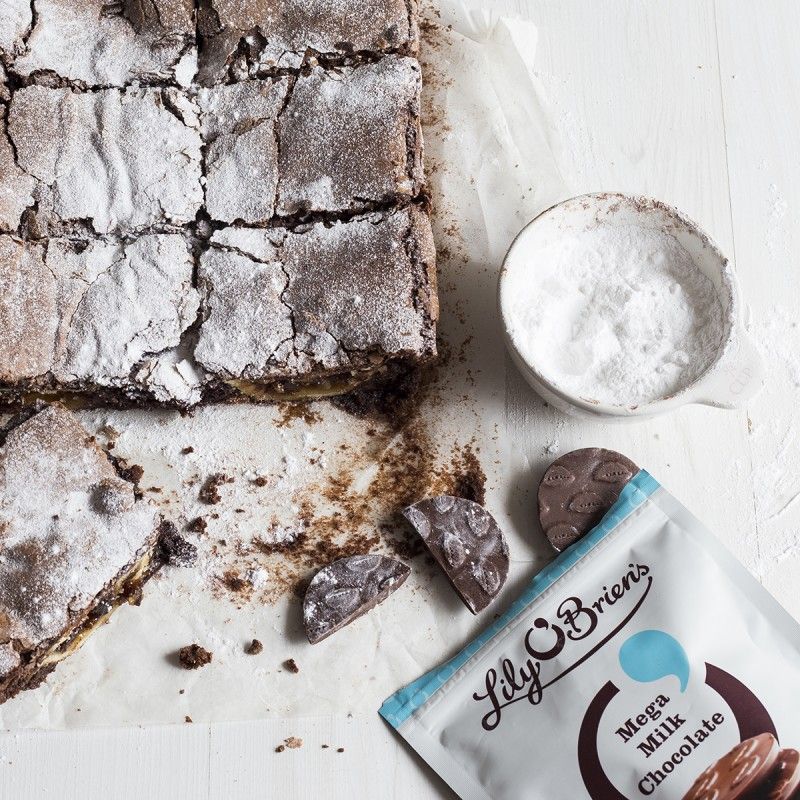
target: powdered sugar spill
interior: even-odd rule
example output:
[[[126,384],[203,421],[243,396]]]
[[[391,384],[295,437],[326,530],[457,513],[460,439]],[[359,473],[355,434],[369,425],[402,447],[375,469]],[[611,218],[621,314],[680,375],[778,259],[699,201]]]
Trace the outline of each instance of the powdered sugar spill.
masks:
[[[674,236],[659,230],[635,226],[602,224],[533,249],[526,256],[526,266],[509,272],[512,338],[521,355],[552,383],[576,396],[614,405],[642,404],[672,395],[690,385],[712,364],[723,341],[723,310],[711,281],[696,268],[691,256]]]

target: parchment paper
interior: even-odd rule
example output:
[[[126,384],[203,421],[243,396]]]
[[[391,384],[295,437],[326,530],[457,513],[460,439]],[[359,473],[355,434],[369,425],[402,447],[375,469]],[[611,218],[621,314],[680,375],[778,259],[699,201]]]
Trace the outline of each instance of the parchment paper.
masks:
[[[515,525],[507,512],[510,471],[519,468],[505,430],[505,357],[495,302],[497,273],[510,240],[527,220],[565,193],[551,134],[532,71],[537,32],[530,22],[497,15],[498,3],[441,3],[426,9],[421,59],[424,71],[424,131],[439,261],[443,361],[420,406],[407,418],[382,422],[353,416],[326,401],[304,409],[275,406],[207,407],[184,417],[174,413],[82,411],[82,422],[118,455],[144,467],[146,495],[183,528],[197,516],[206,520],[206,532],[186,534],[200,549],[199,563],[192,569],[169,568],[147,586],[140,607],[123,607],[40,687],[0,706],[0,725],[10,729],[182,722],[187,714],[194,722],[374,711],[387,695],[453,653],[504,606],[532,571],[531,529]],[[331,557],[330,544],[396,553],[410,533],[397,518],[398,504],[453,487],[454,480],[475,481],[481,470],[486,473],[486,503],[507,533],[512,561],[511,575],[501,597],[481,616],[473,617],[424,554],[413,557],[410,581],[376,610],[313,648],[302,633],[300,603],[290,588]],[[195,641],[213,652],[212,664],[191,672],[177,666],[176,650]],[[199,503],[198,488],[214,472],[228,476],[217,505]],[[274,546],[298,538],[306,543],[303,557]],[[254,637],[264,643],[261,655],[247,655],[243,648]],[[296,660],[298,674],[281,667],[288,657]]]

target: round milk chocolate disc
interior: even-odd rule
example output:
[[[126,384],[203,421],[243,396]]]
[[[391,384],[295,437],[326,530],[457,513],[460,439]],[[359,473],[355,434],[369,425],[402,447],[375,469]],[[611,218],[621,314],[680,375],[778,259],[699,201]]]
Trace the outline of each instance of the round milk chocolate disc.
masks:
[[[538,495],[539,516],[542,528],[553,547],[560,552],[581,538],[599,522],[617,499],[623,487],[640,469],[626,456],[614,451],[600,448],[585,448],[569,452],[554,461],[545,473],[539,486]]]
[[[509,563],[508,549],[503,535],[494,518],[480,504],[448,494],[421,501],[405,509],[403,514],[415,528],[465,604],[474,614],[486,607],[499,592],[507,578]]]
[[[800,753],[793,749],[785,749],[780,751],[777,764],[770,778],[770,787],[769,792],[766,796],[767,800],[797,800],[800,796]]]
[[[741,742],[728,753],[701,773],[693,785],[685,795],[683,800],[752,800],[768,797],[769,780],[778,761],[780,751],[778,743],[770,733],[763,733]]]
[[[321,569],[313,578],[306,591],[303,604],[304,627],[310,643],[315,644],[369,611],[401,586],[410,573],[410,568],[401,562],[383,555],[369,554],[342,558]]]

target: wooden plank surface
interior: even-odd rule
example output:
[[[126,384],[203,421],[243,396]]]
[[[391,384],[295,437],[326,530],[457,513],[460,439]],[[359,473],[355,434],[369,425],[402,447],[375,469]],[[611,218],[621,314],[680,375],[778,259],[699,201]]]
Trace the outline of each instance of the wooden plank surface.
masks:
[[[798,316],[800,273],[795,262],[799,244],[800,162],[796,152],[800,119],[800,5],[794,0],[602,0],[516,0],[517,11],[535,20],[540,30],[537,70],[572,170],[574,191],[613,189],[648,193],[677,205],[705,227],[733,259],[770,365],[768,389],[743,413],[690,408],[665,419],[629,426],[577,423],[548,411],[508,368],[508,421],[520,444],[509,496],[519,520],[533,515],[534,484],[547,459],[543,449],[556,443],[561,451],[592,443],[621,449],[653,472],[694,511],[751,567],[789,610],[799,617],[800,441],[794,426],[800,382]],[[21,734],[0,736],[0,798],[267,798],[314,796],[322,787],[326,798],[448,797],[447,788],[375,718],[339,718],[53,734]],[[276,754],[273,750],[287,736],[302,737],[304,747]],[[532,558],[544,557],[544,548],[532,540]]]

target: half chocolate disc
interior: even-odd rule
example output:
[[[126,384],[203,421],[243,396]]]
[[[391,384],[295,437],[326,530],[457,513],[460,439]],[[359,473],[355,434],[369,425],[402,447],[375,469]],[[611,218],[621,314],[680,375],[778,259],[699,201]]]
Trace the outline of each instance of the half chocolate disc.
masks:
[[[499,592],[506,580],[509,564],[508,549],[504,537],[495,520],[481,505],[465,499],[444,495],[421,501],[405,509],[403,514],[415,528],[436,560],[444,571],[463,601],[474,614],[484,609]]]
[[[317,643],[366,613],[400,587],[410,573],[410,568],[401,562],[383,555],[371,554],[342,558],[321,569],[313,578],[306,591],[303,604],[304,627],[310,644]]]
[[[551,544],[559,552],[583,537],[591,529],[598,524],[617,499],[624,485],[640,470],[633,462],[623,455],[614,451],[600,448],[585,448],[569,452],[554,461],[545,473],[539,486],[538,495],[539,516],[542,528]]]

